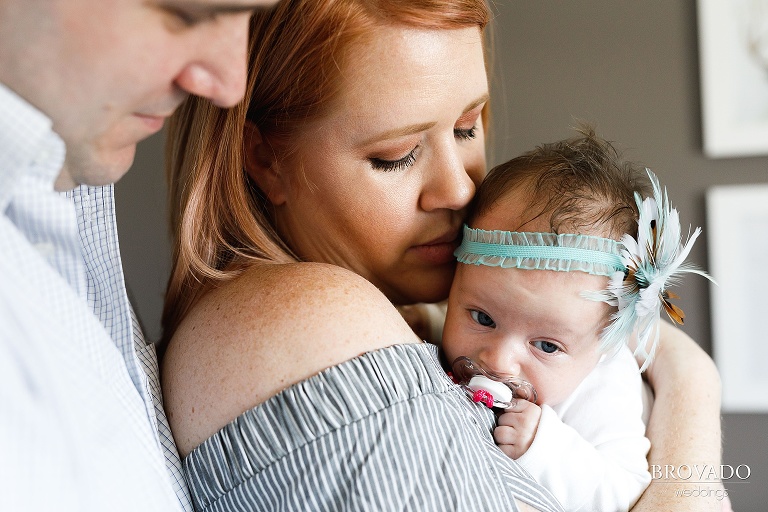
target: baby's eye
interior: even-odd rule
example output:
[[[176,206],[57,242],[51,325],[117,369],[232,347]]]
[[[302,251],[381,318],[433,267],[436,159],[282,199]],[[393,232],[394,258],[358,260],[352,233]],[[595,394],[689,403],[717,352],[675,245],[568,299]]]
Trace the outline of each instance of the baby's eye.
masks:
[[[546,341],[533,341],[533,345],[540,350],[548,354],[554,353],[560,350],[556,344]]]
[[[475,310],[471,310],[470,313],[473,320],[479,324],[483,326],[490,327],[495,327],[495,323],[493,319],[488,315],[484,312]]]

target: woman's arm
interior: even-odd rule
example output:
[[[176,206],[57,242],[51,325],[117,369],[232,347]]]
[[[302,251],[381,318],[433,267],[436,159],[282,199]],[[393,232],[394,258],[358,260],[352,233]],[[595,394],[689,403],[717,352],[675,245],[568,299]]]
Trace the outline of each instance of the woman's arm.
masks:
[[[722,507],[722,483],[718,481],[699,483],[687,483],[675,478],[681,465],[693,468],[694,464],[711,466],[718,470],[721,463],[721,419],[720,415],[721,385],[718,371],[710,357],[686,334],[666,322],[661,322],[661,339],[655,359],[645,373],[654,391],[655,399],[646,433],[652,444],[648,458],[653,480],[632,510],[636,512],[671,510],[682,512],[720,511]],[[684,492],[698,490],[709,489],[709,497],[701,497],[702,493],[686,496]],[[698,482],[703,479],[693,478],[689,480]]]

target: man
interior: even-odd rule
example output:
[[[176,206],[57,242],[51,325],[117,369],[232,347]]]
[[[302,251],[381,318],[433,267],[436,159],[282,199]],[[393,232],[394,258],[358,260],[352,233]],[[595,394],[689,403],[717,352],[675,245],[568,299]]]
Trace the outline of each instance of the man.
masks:
[[[132,164],[137,142],[160,130],[164,121],[188,94],[203,96],[222,107],[232,106],[240,100],[245,88],[245,60],[249,16],[255,9],[272,6],[277,0],[0,0],[0,349],[0,510],[192,510],[160,399],[155,350],[145,344],[126,295],[117,244],[112,186]]]

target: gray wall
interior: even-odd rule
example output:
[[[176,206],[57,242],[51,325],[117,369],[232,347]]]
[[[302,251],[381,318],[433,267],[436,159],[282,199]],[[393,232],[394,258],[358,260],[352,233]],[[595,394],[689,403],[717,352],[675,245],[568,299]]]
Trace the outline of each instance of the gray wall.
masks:
[[[495,63],[493,87],[494,125],[490,163],[499,163],[540,143],[571,136],[570,127],[579,119],[595,123],[600,134],[619,143],[627,158],[647,165],[656,172],[669,191],[686,224],[705,227],[690,259],[707,267],[704,192],[712,185],[768,182],[768,157],[710,160],[702,152],[695,0],[648,0],[641,2],[606,0],[583,0],[571,2],[497,0]],[[142,143],[134,169],[117,187],[121,243],[128,284],[150,337],[157,339],[163,291],[169,266],[165,219],[162,168],[162,134]],[[724,417],[724,462],[731,465],[748,464],[753,471],[748,483],[730,483],[728,487],[736,512],[763,511],[768,500],[768,415],[728,415]],[[686,279],[680,304],[689,318],[685,330],[707,350],[711,348],[707,283],[702,279]]]
[[[165,288],[170,269],[170,247],[166,205],[166,188],[164,178],[163,158],[165,136],[162,132],[140,143],[133,167],[115,186],[118,227],[121,252],[128,290],[147,337],[155,342],[160,336],[160,322]]]

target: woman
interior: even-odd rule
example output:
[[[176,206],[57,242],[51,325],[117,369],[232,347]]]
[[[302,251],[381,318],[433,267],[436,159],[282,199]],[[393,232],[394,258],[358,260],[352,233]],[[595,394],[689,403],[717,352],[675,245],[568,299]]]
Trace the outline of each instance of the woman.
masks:
[[[414,336],[392,305],[444,300],[455,266],[452,255],[465,209],[485,171],[484,124],[488,95],[482,32],[490,16],[484,1],[336,1],[285,1],[272,13],[255,16],[247,102],[229,112],[193,98],[181,109],[171,134],[170,169],[175,256],[164,316],[165,338],[170,341],[163,365],[164,397],[176,440],[183,457],[200,445],[185,462],[198,506],[225,509],[240,499],[270,507],[301,503],[304,508],[399,508],[487,508],[526,503],[542,509],[556,508],[545,491],[528,482],[515,465],[498,462],[503,474],[493,473],[478,452],[495,453],[489,434],[494,419],[472,407],[444,381],[432,353]],[[720,421],[717,373],[704,353],[679,331],[664,327],[662,348],[649,374],[657,399],[648,433],[654,444],[650,463],[673,464],[695,459],[719,462],[719,429],[707,439],[698,432],[702,422]],[[635,508],[653,510],[669,490],[653,485]],[[309,472],[278,465],[302,450],[301,464]],[[254,485],[280,480],[284,497]],[[335,441],[318,452],[318,431]],[[680,391],[699,404],[693,408],[674,394]],[[324,495],[301,495],[301,488],[323,489]],[[341,460],[324,462],[328,453],[340,454]],[[705,397],[697,384],[704,381],[711,396]],[[484,491],[473,495],[468,479]],[[367,424],[366,437],[353,429]],[[263,467],[259,457],[274,457]]]

